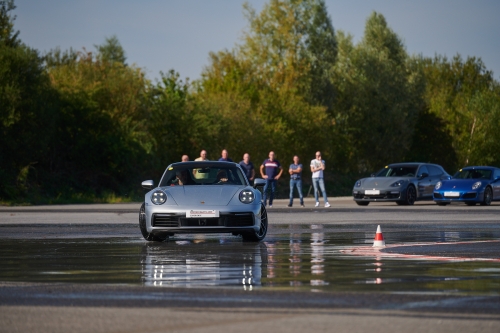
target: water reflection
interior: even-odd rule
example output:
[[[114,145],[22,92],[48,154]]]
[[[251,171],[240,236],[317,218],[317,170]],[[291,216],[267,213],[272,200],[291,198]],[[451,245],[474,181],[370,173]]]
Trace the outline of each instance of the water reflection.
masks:
[[[375,262],[374,262],[371,264],[375,267],[366,269],[367,272],[371,272],[380,273],[382,272],[382,267],[383,265],[381,257],[377,256],[376,258],[375,256]],[[381,284],[384,282],[382,278],[378,277],[374,277],[376,278],[368,278],[366,281],[367,284]]]
[[[151,286],[176,287],[183,287],[234,286],[241,287],[245,290],[251,290],[256,286],[261,286],[262,267],[267,258],[267,252],[265,243],[255,244],[243,243],[236,241],[228,242],[223,239],[218,242],[207,242],[201,238],[191,240],[182,240],[145,247],[143,257],[141,261],[144,285]]]
[[[290,261],[289,270],[291,277],[298,277],[301,273],[302,251],[301,246],[301,242],[302,242],[300,233],[290,234],[289,247],[289,263]],[[297,279],[293,279],[289,282],[291,286],[299,286],[303,283]]]
[[[325,277],[324,253],[325,235],[323,231],[323,225],[311,225],[311,229],[314,231],[311,234],[311,273],[313,277],[310,281],[310,286],[319,286],[328,285],[328,282],[324,281]]]
[[[203,287],[214,288],[229,287],[250,290],[261,288],[291,289],[317,291],[421,291],[484,292],[496,293],[500,288],[500,263],[484,262],[467,262],[449,263],[420,260],[389,259],[384,257],[354,257],[340,252],[347,247],[373,240],[374,234],[363,231],[336,232],[330,225],[318,224],[299,227],[281,225],[270,232],[265,242],[259,244],[242,242],[240,238],[215,235],[204,235],[178,238],[162,243],[147,243],[137,238],[95,239],[64,239],[40,240],[0,239],[0,281],[17,281],[88,283],[123,283],[162,287]],[[439,231],[420,232],[416,241],[420,242],[443,238],[456,239],[466,234],[443,233]],[[384,236],[393,242],[404,241],[416,236],[407,232],[392,232],[386,227]],[[491,239],[500,237],[500,231],[489,233],[473,233],[466,236],[473,239]]]

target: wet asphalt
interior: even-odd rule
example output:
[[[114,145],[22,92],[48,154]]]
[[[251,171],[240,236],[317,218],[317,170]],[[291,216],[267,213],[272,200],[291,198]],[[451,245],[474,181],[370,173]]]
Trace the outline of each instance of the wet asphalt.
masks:
[[[363,327],[378,327],[385,332],[397,331],[402,327],[411,331],[450,331],[469,326],[471,330],[498,331],[500,324],[500,204],[496,203],[489,207],[453,205],[442,208],[426,202],[407,207],[379,203],[359,208],[348,197],[330,201],[332,208],[315,208],[308,199],[306,208],[286,207],[287,201],[277,201],[269,211],[269,231],[265,241],[257,244],[244,242],[238,237],[224,234],[175,236],[163,243],[148,243],[141,238],[137,223],[139,204],[46,206],[30,207],[0,207],[0,325],[0,332],[23,331],[120,331],[217,331],[235,328],[240,332],[263,328],[290,332],[301,331],[296,319],[309,323],[302,330],[318,325],[318,329],[330,327],[335,322],[340,330],[356,331]],[[377,225],[381,225],[387,247],[380,254],[362,256],[350,255],[346,249],[370,249]],[[133,321],[128,314],[130,310],[142,314]],[[166,325],[144,324],[147,317],[148,323],[169,320]],[[97,316],[96,309],[106,309],[107,316]],[[54,318],[69,317],[75,321],[61,320],[58,325]],[[185,321],[177,318],[181,313],[192,319]],[[391,318],[392,322],[384,325],[385,318]],[[248,318],[267,318],[260,322]],[[32,320],[17,320],[29,316]]]

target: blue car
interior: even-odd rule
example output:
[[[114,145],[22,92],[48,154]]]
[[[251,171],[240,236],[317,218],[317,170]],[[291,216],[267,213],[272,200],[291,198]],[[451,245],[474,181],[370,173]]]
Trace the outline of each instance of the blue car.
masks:
[[[481,166],[466,167],[460,170],[449,180],[441,180],[435,186],[433,193],[433,198],[436,203],[443,206],[455,202],[463,202],[468,205],[472,206],[478,203],[485,206],[491,205],[491,201],[500,200],[500,169],[495,167]]]

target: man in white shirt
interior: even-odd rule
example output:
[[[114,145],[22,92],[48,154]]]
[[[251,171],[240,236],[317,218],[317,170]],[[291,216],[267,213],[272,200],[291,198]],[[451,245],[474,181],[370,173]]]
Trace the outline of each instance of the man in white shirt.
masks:
[[[193,174],[196,179],[205,179],[209,178],[210,174],[208,173],[200,173],[197,171],[202,169],[193,169]],[[195,161],[209,161],[207,157],[207,153],[206,150],[202,150],[200,153],[200,157],[196,158]]]
[[[196,158],[195,161],[208,161],[207,157],[207,153],[206,150],[202,150],[200,153],[200,157]]]
[[[316,202],[315,207],[319,207],[318,188],[320,188],[324,198],[325,207],[330,207],[327,197],[325,189],[324,181],[323,176],[324,178],[325,161],[321,157],[321,152],[317,150],[315,159],[311,160],[310,166],[312,174],[312,179],[314,190],[315,200]]]

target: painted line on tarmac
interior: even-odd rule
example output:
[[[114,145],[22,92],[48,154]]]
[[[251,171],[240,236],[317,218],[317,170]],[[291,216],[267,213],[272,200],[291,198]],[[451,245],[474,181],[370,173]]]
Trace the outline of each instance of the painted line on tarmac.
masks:
[[[485,262],[500,262],[500,258],[476,258],[464,257],[442,256],[423,255],[405,254],[381,252],[381,250],[390,248],[423,246],[436,245],[455,245],[464,244],[500,242],[497,240],[493,240],[489,241],[478,241],[456,242],[451,243],[449,242],[433,242],[411,243],[404,243],[387,245],[383,247],[363,246],[359,247],[347,247],[339,251],[342,253],[355,256],[376,257],[378,261],[383,258],[386,259],[398,259],[421,260],[437,261],[458,262],[480,261]]]

